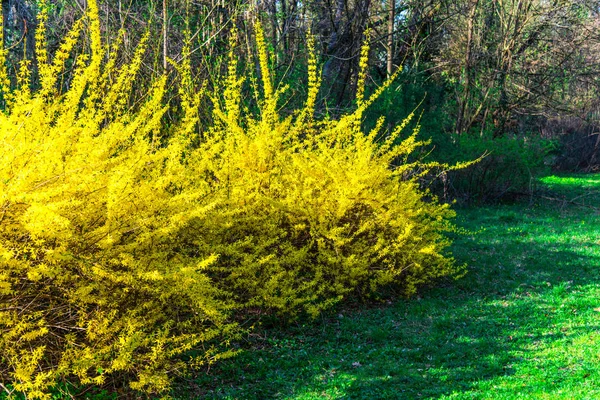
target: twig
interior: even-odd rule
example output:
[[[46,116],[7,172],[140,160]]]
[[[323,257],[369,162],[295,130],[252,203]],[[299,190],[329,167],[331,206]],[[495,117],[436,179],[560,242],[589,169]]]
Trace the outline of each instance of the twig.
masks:
[[[592,206],[591,205],[575,201],[578,199],[592,194],[598,194],[596,193],[587,193],[589,194],[582,195],[575,197],[574,198],[569,200],[565,198],[561,198],[551,197],[539,194],[531,194],[532,196],[552,201],[561,202],[564,204],[571,204],[591,209],[595,211],[600,213],[600,208]]]
[[[10,390],[5,386],[1,383],[0,382],[0,387],[8,394],[9,398],[10,398],[10,397],[14,391],[14,389],[12,390]]]

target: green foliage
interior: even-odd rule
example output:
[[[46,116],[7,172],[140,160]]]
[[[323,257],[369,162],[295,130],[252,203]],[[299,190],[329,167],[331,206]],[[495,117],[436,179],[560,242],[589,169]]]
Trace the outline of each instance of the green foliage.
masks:
[[[422,127],[420,136],[431,141],[431,145],[423,149],[419,155],[426,160],[432,159],[441,163],[453,164],[470,160],[479,160],[468,167],[440,174],[438,179],[431,182],[433,192],[449,201],[454,199],[470,202],[493,201],[519,194],[529,193],[536,187],[536,179],[549,171],[551,157],[558,151],[555,141],[539,138],[534,134],[494,136],[492,130],[481,135],[473,131],[468,134],[451,134],[454,124],[447,109],[454,107],[447,95],[432,83],[424,81],[421,73],[408,71],[398,77],[403,81],[401,90],[387,90],[367,113],[367,125],[374,125],[378,115],[385,115],[391,121],[401,123],[401,115],[405,115],[413,111],[416,104],[423,103],[418,109],[423,111],[419,123]]]
[[[435,159],[447,162],[480,159],[476,163],[463,170],[452,171],[448,173],[446,182],[438,182],[438,191],[444,191],[447,195],[457,199],[469,201],[491,201],[515,194],[529,194],[535,189],[536,179],[549,171],[548,156],[554,149],[554,145],[552,141],[531,137],[521,137],[507,136],[494,138],[490,135],[479,136],[471,135],[437,134],[431,139],[436,146],[431,156]]]
[[[450,244],[444,233],[453,227],[448,221],[455,213],[419,190],[418,177],[444,164],[409,162],[409,155],[425,143],[416,140],[417,128],[409,135],[402,132],[412,115],[380,141],[383,120],[367,135],[360,129],[364,111],[392,81],[388,81],[369,98],[360,97],[358,110],[337,120],[315,121],[313,115],[320,81],[313,52],[309,57],[308,96],[305,106],[290,117],[279,116],[278,98],[285,89],[273,86],[263,32],[257,27],[257,49],[262,81],[254,88],[259,111],[256,115],[244,109],[233,49],[236,36],[231,37],[228,75],[210,96],[214,125],[200,135],[196,134],[203,91],[197,93],[187,57],[178,67],[181,118],[166,129],[161,122],[169,107],[164,104],[166,76],[152,83],[141,104],[130,106],[133,88],[148,43],[145,35],[130,62],[117,69],[114,49],[107,53],[101,41],[97,3],[89,0],[86,19],[78,22],[50,61],[43,28],[35,34],[40,88],[32,91],[29,62],[22,63],[17,89],[11,89],[5,69],[0,69],[0,82],[7,105],[0,115],[0,331],[0,377],[30,398],[50,398],[49,389],[60,380],[101,386],[112,380],[127,382],[132,389],[152,393],[165,392],[173,375],[192,365],[210,363],[231,354],[217,345],[230,339],[237,329],[230,316],[244,321],[248,307],[273,310],[288,318],[304,312],[313,316],[350,294],[370,295],[383,285],[396,284],[409,296],[419,284],[460,272],[444,249]],[[58,79],[87,21],[90,53],[79,57],[68,90],[62,90]],[[185,363],[181,356],[193,351],[199,356]]]

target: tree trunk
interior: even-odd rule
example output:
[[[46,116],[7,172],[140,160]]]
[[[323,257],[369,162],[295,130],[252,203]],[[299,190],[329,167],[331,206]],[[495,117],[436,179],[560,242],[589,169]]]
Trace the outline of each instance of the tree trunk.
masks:
[[[163,26],[163,71],[166,73],[168,65],[167,60],[168,56],[167,51],[168,53],[168,25],[167,4],[167,0],[163,0],[162,3]]]
[[[457,134],[461,134],[468,130],[467,123],[468,119],[468,109],[471,97],[473,66],[473,53],[472,55],[474,35],[475,18],[479,0],[471,0],[469,3],[469,12],[467,22],[467,37],[464,62],[463,65],[463,78],[464,84],[463,93],[458,95],[458,99],[459,110],[456,123],[455,130]]]
[[[395,9],[395,0],[388,0],[388,26],[387,49],[387,74],[388,78],[392,75],[393,71],[393,61],[394,31]]]

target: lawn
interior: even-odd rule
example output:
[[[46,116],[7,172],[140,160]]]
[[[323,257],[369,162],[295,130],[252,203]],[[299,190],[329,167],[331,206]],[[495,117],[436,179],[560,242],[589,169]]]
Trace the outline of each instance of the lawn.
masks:
[[[436,287],[422,290],[417,298],[376,305],[352,305],[313,322],[305,321],[286,328],[271,326],[260,330],[240,345],[242,350],[239,356],[197,373],[192,379],[180,382],[176,398],[261,399],[320,399],[324,398],[373,399],[600,399],[600,205],[600,175],[574,175],[567,177],[548,177],[541,180],[539,194],[515,204],[459,209],[457,223],[473,234],[457,235],[452,250],[458,262],[466,264],[468,272],[461,280],[444,282]]]

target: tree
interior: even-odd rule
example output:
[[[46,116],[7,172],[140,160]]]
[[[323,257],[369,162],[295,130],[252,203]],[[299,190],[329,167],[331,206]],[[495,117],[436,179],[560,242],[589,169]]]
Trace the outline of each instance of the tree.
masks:
[[[597,71],[591,74],[590,68],[596,64],[600,41],[593,26],[598,22],[595,10],[599,2],[555,0],[551,1],[533,0],[465,0],[447,8],[448,21],[436,33],[446,38],[439,50],[434,68],[453,89],[457,106],[455,132],[460,133],[468,132],[478,123],[482,132],[491,122],[495,134],[500,136],[509,130],[514,130],[520,116],[550,115],[555,112],[574,113],[580,106],[580,101],[589,96],[589,91],[598,88],[599,83]]]

